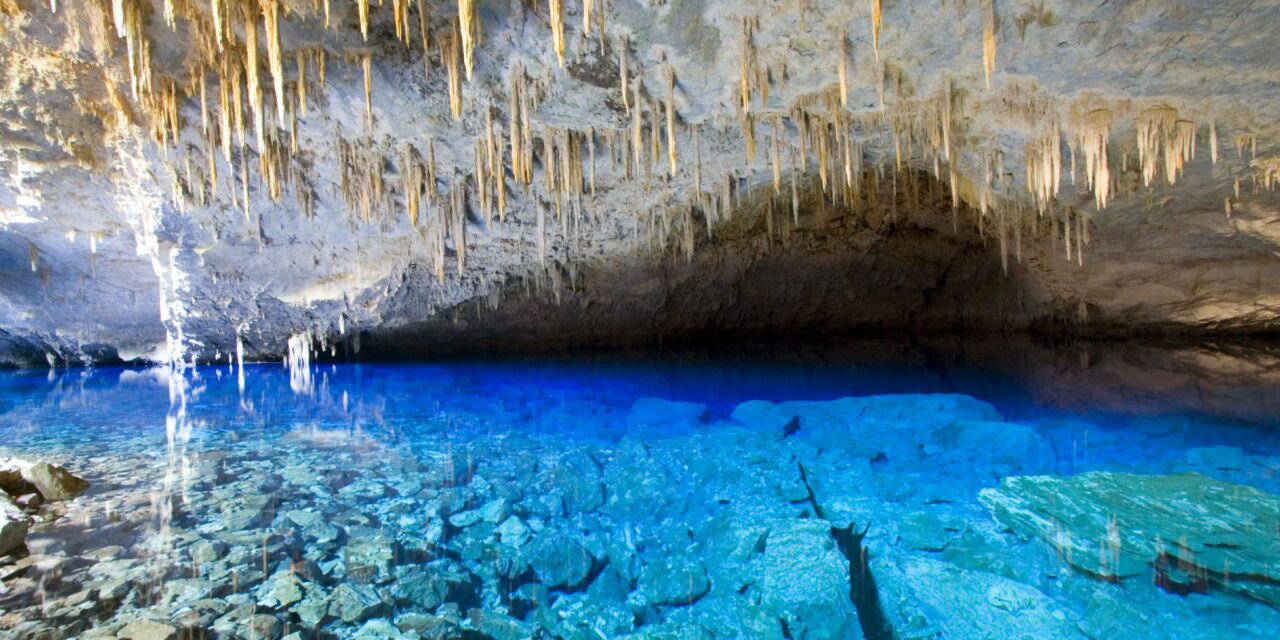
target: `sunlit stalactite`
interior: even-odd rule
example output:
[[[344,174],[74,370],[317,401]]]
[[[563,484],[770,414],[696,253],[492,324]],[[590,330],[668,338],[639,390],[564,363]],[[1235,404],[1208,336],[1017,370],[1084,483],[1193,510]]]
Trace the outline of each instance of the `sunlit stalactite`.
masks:
[[[563,4],[564,0],[549,0],[549,17],[552,34],[552,45],[560,66],[564,68],[564,53],[565,43],[564,20],[564,8]]]
[[[994,0],[982,0],[983,58],[983,65],[986,88],[990,90],[990,77],[995,67],[996,57],[996,18],[994,8]]]
[[[873,47],[877,62],[880,58],[879,49],[879,38],[882,22],[882,0],[870,0],[871,10],[871,20]]]
[[[455,31],[442,39],[441,44],[441,53],[442,61],[447,70],[450,112],[454,120],[460,120],[462,116],[462,80],[460,70],[460,57],[457,31],[455,23]]]
[[[1144,186],[1149,186],[1157,174],[1162,152],[1167,159],[1171,152],[1177,119],[1177,110],[1166,106],[1161,106],[1144,110],[1138,116],[1135,124],[1139,162],[1141,167]],[[1177,178],[1171,172],[1167,177],[1171,185]]]
[[[480,23],[478,18],[475,0],[458,0],[458,8],[459,30],[462,46],[462,53],[466,80],[471,81],[473,75],[474,57],[474,51],[479,35]]]

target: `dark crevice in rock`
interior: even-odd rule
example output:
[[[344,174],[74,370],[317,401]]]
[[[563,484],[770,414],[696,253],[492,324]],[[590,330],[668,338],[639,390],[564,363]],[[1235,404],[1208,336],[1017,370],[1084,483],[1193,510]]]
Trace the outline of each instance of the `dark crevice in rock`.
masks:
[[[858,611],[858,622],[863,628],[863,636],[870,640],[893,640],[893,631],[879,603],[879,592],[876,588],[876,579],[867,563],[867,551],[863,547],[863,539],[870,527],[860,532],[854,532],[854,524],[845,527],[831,526],[831,538],[836,540],[836,545],[849,561],[849,600]],[[809,503],[816,515],[823,520],[827,518],[815,495],[803,462],[795,462],[800,471],[800,480],[809,496]]]
[[[866,640],[893,640],[894,636],[892,629],[882,609],[875,580],[867,561],[867,554],[861,543],[870,527],[855,533],[852,522],[848,527],[831,527],[831,534],[841,552],[849,562],[850,600],[857,610],[859,622]],[[826,519],[825,514],[816,498],[803,463],[797,462],[801,480],[808,494],[808,499],[815,513],[819,518]]]
[[[852,524],[845,528],[832,527],[832,535],[841,551],[850,562],[850,598],[858,612],[859,622],[866,640],[892,640],[894,636],[892,629],[881,607],[876,582],[869,566],[866,551],[861,542],[868,531],[854,532]]]

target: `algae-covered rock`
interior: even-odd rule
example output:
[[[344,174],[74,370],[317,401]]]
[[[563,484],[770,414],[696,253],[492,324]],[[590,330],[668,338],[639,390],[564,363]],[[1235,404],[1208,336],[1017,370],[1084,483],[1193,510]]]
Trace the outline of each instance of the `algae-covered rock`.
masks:
[[[996,488],[982,490],[979,499],[1001,524],[1026,537],[1038,537],[1056,547],[1067,563],[1090,574],[1108,578],[1130,577],[1155,569],[1158,581],[1167,579],[1163,572],[1174,566],[1194,579],[1247,593],[1274,606],[1280,606],[1280,538],[1280,497],[1246,486],[1216,480],[1197,474],[1151,475],[1093,472],[1070,477],[1024,476],[1007,478]]]

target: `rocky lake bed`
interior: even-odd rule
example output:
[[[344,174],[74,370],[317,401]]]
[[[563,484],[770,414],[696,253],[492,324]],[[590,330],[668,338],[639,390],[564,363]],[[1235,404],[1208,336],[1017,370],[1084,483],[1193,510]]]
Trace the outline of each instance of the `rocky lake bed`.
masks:
[[[8,405],[9,433],[0,447],[4,553],[0,563],[0,636],[18,638],[355,638],[673,638],[1265,638],[1280,626],[1280,437],[1244,439],[1229,427],[1209,434],[1203,421],[1174,415],[1133,418],[1123,427],[1061,414],[1008,421],[992,404],[961,394],[896,394],[796,402],[742,401],[723,408],[651,397],[633,399],[508,384],[499,394],[468,391],[443,372],[405,389],[393,378],[347,390],[325,378],[290,405],[268,407],[274,376],[243,392],[221,371],[200,381],[139,373],[124,385],[37,396]],[[112,428],[85,429],[82,422],[114,394],[156,394],[167,387],[178,391],[166,412]]]

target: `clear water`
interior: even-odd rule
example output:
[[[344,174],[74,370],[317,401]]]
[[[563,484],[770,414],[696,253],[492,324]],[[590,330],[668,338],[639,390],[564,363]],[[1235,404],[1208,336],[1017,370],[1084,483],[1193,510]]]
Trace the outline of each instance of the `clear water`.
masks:
[[[1231,551],[1246,547],[1265,560],[1280,544],[1275,495],[1280,493],[1280,424],[1267,383],[1225,393],[1208,375],[1152,366],[1149,384],[1081,377],[1077,368],[1014,369],[914,357],[870,358],[794,351],[787,356],[722,357],[316,365],[307,377],[274,365],[203,367],[180,374],[140,369],[0,373],[0,455],[58,463],[93,483],[83,496],[37,508],[25,548],[0,562],[0,637],[578,638],[961,638],[1270,637],[1280,626],[1272,564],[1233,579],[1230,567],[1198,566],[1189,552],[1141,560],[1125,576],[1096,576],[1096,562],[1071,556],[1061,538],[1092,544],[1091,531],[1059,511],[1056,536],[1039,536],[1001,520],[979,496],[1011,477],[1082,478],[1097,471],[1159,476],[1196,472],[1203,482],[1230,483],[1233,498],[1258,495],[1256,522],[1229,522]],[[1102,515],[1098,554],[1140,556],[1143,536],[1192,547],[1177,518],[1141,523],[1118,511]],[[1233,519],[1237,503],[1211,497],[1175,505],[1175,514]],[[1138,500],[1164,500],[1115,475],[1117,492]],[[754,400],[819,402],[766,408],[753,413],[734,409]],[[1216,537],[1198,548],[1206,559],[1226,548]]]

